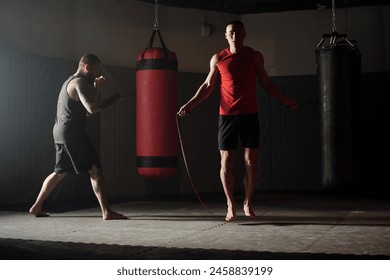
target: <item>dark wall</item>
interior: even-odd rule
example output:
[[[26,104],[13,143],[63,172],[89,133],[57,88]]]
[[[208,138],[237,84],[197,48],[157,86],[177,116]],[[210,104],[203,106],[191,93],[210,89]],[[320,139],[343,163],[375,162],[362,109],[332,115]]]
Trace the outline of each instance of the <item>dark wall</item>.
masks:
[[[388,152],[388,146],[390,142],[387,131],[388,123],[388,103],[385,101],[390,91],[390,72],[385,72],[381,73],[371,73],[363,74],[362,81],[362,87],[361,108],[362,112],[361,117],[361,124],[359,134],[361,138],[359,150],[357,154],[358,161],[358,178],[361,183],[355,186],[360,192],[381,193],[389,194],[390,191],[386,185],[388,170],[388,164],[386,163]]]

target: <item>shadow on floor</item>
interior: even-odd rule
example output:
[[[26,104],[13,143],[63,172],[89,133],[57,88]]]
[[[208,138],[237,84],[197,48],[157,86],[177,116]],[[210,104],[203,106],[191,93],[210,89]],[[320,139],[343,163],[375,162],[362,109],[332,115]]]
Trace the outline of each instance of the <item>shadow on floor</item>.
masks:
[[[270,252],[247,251],[227,250],[206,249],[170,248],[147,246],[112,245],[100,244],[91,244],[64,242],[9,239],[0,239],[0,259],[15,260],[98,260],[156,260],[160,259],[169,260],[244,260],[329,260],[369,260],[388,259],[388,256],[380,255],[361,255],[310,253],[292,253]]]

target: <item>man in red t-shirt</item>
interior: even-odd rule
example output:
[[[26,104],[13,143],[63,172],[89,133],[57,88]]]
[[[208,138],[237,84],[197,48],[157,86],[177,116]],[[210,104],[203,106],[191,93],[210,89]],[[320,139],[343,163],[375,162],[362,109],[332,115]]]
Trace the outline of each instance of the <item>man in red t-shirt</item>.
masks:
[[[221,180],[227,200],[227,210],[226,221],[233,221],[236,217],[236,204],[233,196],[234,186],[234,177],[233,166],[236,154],[237,145],[239,137],[244,151],[244,157],[246,172],[244,179],[245,197],[243,204],[244,214],[249,217],[255,217],[252,205],[252,200],[256,184],[259,141],[259,125],[256,92],[256,85],[257,79],[266,91],[281,102],[287,107],[295,109],[299,106],[296,101],[284,95],[271,80],[264,68],[264,59],[261,53],[243,45],[246,34],[244,24],[238,20],[227,23],[225,37],[229,43],[229,47],[212,56],[210,63],[210,70],[205,81],[191,99],[179,109],[178,116],[184,116],[189,115],[192,109],[209,97],[213,91],[219,75],[220,79],[220,99],[218,143],[221,156],[221,167],[220,174]]]

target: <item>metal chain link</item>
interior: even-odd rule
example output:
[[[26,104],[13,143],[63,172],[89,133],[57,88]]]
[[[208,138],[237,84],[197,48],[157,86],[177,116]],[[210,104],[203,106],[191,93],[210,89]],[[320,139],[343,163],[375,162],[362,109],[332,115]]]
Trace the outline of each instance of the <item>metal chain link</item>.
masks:
[[[349,26],[348,11],[348,4],[347,2],[349,1],[345,0],[344,2],[345,8],[345,33],[348,34],[349,32]]]
[[[158,17],[158,2],[159,1],[155,0],[155,17],[154,30],[159,30]]]
[[[333,27],[332,31],[335,32],[336,32],[336,21],[335,6],[335,2],[336,1],[332,0],[332,19]]]

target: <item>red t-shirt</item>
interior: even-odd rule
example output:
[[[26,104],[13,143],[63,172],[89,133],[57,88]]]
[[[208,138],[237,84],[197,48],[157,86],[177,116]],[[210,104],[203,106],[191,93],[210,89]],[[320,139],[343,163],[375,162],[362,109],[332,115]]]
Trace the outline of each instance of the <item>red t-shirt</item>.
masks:
[[[217,67],[220,73],[221,80],[220,93],[220,106],[219,115],[239,115],[243,114],[254,113],[258,111],[257,107],[256,90],[256,77],[255,52],[252,48],[244,46],[240,52],[232,54],[228,48],[227,48],[218,53],[218,60]]]

